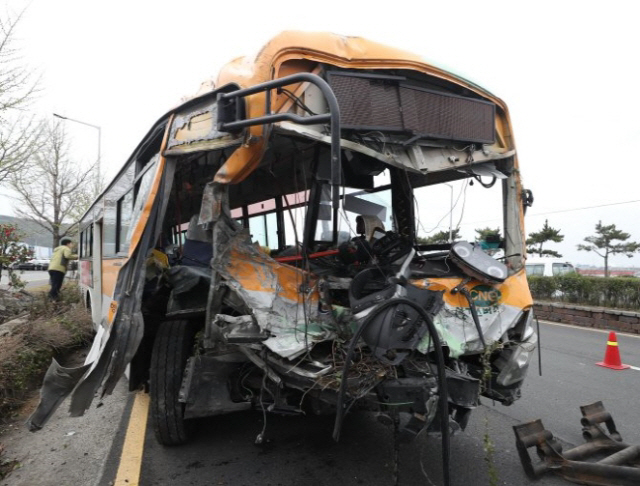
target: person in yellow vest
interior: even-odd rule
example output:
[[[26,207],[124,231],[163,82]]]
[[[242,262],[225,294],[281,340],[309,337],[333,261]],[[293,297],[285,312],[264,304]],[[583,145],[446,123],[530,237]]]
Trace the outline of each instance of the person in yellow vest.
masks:
[[[48,271],[50,278],[50,282],[51,288],[49,294],[50,299],[54,300],[58,300],[61,287],[67,270],[68,261],[78,259],[78,255],[73,253],[74,241],[68,238],[62,238],[60,246],[55,248],[49,264]]]

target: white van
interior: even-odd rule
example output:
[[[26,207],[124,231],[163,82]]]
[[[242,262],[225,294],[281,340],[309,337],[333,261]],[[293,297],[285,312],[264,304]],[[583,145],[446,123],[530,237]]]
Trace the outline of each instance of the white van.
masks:
[[[574,267],[571,263],[565,261],[560,258],[546,257],[528,257],[526,261],[526,276],[557,276],[569,273],[575,273],[576,271]]]

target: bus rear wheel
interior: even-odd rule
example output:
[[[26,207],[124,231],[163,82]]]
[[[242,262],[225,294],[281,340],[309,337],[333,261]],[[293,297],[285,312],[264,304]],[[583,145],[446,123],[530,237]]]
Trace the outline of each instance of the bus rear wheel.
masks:
[[[188,321],[166,321],[161,324],[155,339],[151,360],[150,379],[151,419],[156,437],[159,443],[166,446],[181,445],[188,441],[192,433],[193,423],[184,419],[184,404],[179,401],[179,393],[186,363],[192,351],[196,328]]]

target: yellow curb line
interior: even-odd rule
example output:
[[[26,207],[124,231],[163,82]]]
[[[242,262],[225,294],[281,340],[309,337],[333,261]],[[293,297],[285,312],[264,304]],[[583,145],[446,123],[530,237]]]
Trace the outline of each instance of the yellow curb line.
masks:
[[[115,486],[138,486],[140,481],[140,477],[146,430],[149,408],[149,394],[142,392],[138,392],[135,398],[129,419],[129,421],[116,478],[113,484]]]

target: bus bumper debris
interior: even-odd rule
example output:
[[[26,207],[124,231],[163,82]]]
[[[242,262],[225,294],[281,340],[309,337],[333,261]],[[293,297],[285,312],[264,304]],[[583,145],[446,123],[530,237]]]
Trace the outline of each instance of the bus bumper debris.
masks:
[[[640,445],[631,445],[624,443],[609,412],[604,407],[601,401],[580,407],[583,417],[581,421],[585,443],[563,452],[562,446],[553,436],[551,432],[545,429],[540,419],[515,426],[516,444],[522,465],[527,475],[532,479],[538,479],[546,473],[551,471],[574,483],[597,486],[632,486],[640,484]],[[528,449],[534,447],[541,461],[533,463]],[[602,422],[607,426],[608,435],[602,427]]]

